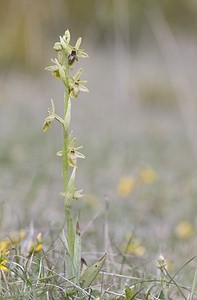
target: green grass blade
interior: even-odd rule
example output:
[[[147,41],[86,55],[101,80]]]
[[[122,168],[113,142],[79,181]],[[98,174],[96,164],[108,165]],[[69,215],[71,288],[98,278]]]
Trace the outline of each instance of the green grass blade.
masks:
[[[77,220],[76,227],[75,239],[74,248],[74,252],[73,263],[75,271],[76,284],[79,284],[81,268],[81,237],[79,225],[79,223]]]
[[[192,288],[189,298],[189,300],[192,300],[194,295],[195,289],[196,291],[197,279],[197,268],[194,275],[193,283],[192,284]]]

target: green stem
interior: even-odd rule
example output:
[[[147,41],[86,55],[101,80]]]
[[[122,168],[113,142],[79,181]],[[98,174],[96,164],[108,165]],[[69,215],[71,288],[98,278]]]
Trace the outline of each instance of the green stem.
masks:
[[[68,149],[67,151],[68,143],[68,131],[65,131],[64,126],[63,129],[63,141],[62,158],[63,177],[64,193],[66,193],[68,182]],[[65,104],[67,104],[68,100],[66,93],[67,94],[65,91],[64,100]]]
[[[68,182],[68,130],[65,130],[64,126],[63,128],[63,141],[62,158],[63,177],[64,193],[66,194]],[[68,63],[67,61],[66,68],[66,90],[64,94],[64,120],[66,115],[67,112],[69,96],[69,82],[68,78],[69,68]]]
[[[68,239],[69,251],[72,258],[74,250],[73,248],[74,246],[74,233],[73,222],[71,212],[71,199],[67,199],[67,188],[69,179],[69,175],[68,154],[68,130],[69,129],[65,130],[65,127],[63,127],[63,141],[62,158],[63,178],[64,191],[65,195],[65,208],[66,220],[68,236]],[[69,73],[69,69],[68,60],[66,64],[66,69],[65,73],[66,77],[65,86],[66,84],[66,89],[64,95],[64,120],[65,118],[67,113],[69,96],[69,81],[68,77]]]

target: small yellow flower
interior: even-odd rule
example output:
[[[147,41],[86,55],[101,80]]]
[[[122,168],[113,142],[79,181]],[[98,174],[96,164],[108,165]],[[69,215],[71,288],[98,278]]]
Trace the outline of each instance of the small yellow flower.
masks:
[[[33,253],[36,254],[40,252],[43,248],[42,241],[42,237],[41,233],[39,233],[36,238],[36,242],[31,242],[29,248],[29,255],[32,255]]]
[[[142,244],[140,240],[131,233],[127,233],[129,234],[126,234],[126,241],[124,247],[123,246],[124,252],[138,256],[140,256],[140,257],[144,255],[146,251],[145,247]]]
[[[182,239],[186,239],[190,238],[195,235],[195,229],[193,225],[189,222],[184,220],[184,221],[179,222],[176,227],[175,230],[175,234],[176,234],[178,238]]]
[[[0,253],[5,251],[8,250],[11,245],[11,242],[8,240],[4,240],[0,242]]]
[[[135,181],[133,177],[127,177],[125,176],[121,178],[118,185],[117,192],[120,197],[124,198],[128,197],[130,193],[134,190],[135,186]]]
[[[141,243],[137,240],[135,241],[131,244],[128,246],[127,253],[129,253],[140,257],[144,255],[146,250],[145,251],[145,247],[139,244]]]
[[[43,249],[42,244],[37,244],[33,242],[30,243],[29,252],[30,256],[33,252],[34,254],[38,253]]]
[[[139,177],[140,181],[146,184],[152,184],[157,180],[157,176],[156,172],[152,169],[147,167],[147,168],[144,169],[140,172]]]
[[[1,261],[1,258],[0,261],[0,270],[4,271],[8,271],[8,269],[5,264],[7,263],[7,260],[5,259]]]
[[[13,236],[11,236],[10,239],[11,244],[15,244],[15,245],[20,243],[23,238],[24,240],[25,235],[26,237],[26,232],[25,231],[21,231],[21,232],[18,233],[20,234]]]
[[[7,250],[13,245],[19,244],[21,241],[26,235],[27,234],[23,231],[22,231],[17,235],[12,236],[7,239],[4,240],[0,242],[0,253],[1,251],[5,251]]]
[[[9,251],[5,250],[0,250],[0,270],[7,271],[8,269],[6,266],[7,260],[7,258],[6,260],[8,253],[9,255]]]

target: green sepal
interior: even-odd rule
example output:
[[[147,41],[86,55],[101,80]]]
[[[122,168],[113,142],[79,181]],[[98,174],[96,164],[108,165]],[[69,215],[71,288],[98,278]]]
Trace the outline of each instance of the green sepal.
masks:
[[[57,51],[61,51],[62,49],[61,43],[60,42],[56,42],[53,47],[54,50]]]
[[[79,49],[80,45],[81,45],[82,39],[83,38],[79,37],[75,45],[74,49],[76,50],[78,58],[79,57],[88,58],[88,54],[83,51],[83,49]]]
[[[53,73],[57,71],[58,71],[58,66],[57,65],[53,65],[51,66],[45,67],[45,70],[49,71]],[[52,62],[55,62],[53,61],[55,60],[51,59]]]
[[[74,48],[78,50],[81,44],[82,40],[82,38],[80,36],[77,40],[77,41]]]
[[[54,60],[55,62],[58,67],[58,69],[60,77],[64,83],[65,85],[66,83],[66,76],[64,67],[61,65],[57,59]]]
[[[83,70],[81,67],[73,77],[72,77],[74,82],[78,81],[80,78],[83,72]]]
[[[62,47],[66,53],[69,53],[70,49],[69,45],[65,42],[64,37],[63,39],[60,35],[60,43]]]

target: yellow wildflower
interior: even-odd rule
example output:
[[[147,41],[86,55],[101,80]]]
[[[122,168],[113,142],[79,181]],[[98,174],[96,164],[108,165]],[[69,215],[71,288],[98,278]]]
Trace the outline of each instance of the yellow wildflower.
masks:
[[[187,239],[193,237],[195,233],[195,229],[193,225],[189,222],[184,220],[184,221],[179,222],[176,227],[175,230],[175,234],[176,234],[178,238],[183,239]]]
[[[42,242],[42,238],[41,233],[39,233],[36,238],[36,242],[31,242],[29,248],[29,254],[31,255],[32,253],[36,254],[40,252],[43,248]]]
[[[137,241],[135,241],[129,245],[127,249],[127,253],[134,254],[132,255],[140,256],[140,257],[144,255],[146,250],[145,251],[145,247],[139,244],[139,243],[138,239]]]
[[[0,253],[5,251],[8,250],[11,245],[11,242],[8,240],[4,240],[0,242]]]
[[[126,242],[124,246],[124,252],[138,256],[142,256],[144,255],[146,250],[144,246],[142,244],[140,240],[131,233],[127,233],[129,234],[126,234]]]
[[[156,181],[157,177],[157,176],[156,172],[152,169],[147,167],[147,168],[144,169],[140,172],[139,177],[140,181],[146,184],[152,184]]]
[[[6,258],[9,252],[5,250],[0,250],[0,270],[7,271],[8,269],[6,266],[7,260]]]
[[[1,261],[1,258],[0,261],[0,270],[7,271],[8,271],[8,269],[5,264],[7,263],[7,260],[5,259]]]
[[[43,248],[41,242],[40,244],[36,244],[33,242],[31,242],[30,245],[29,254],[35,253],[33,254],[35,254],[40,252]]]
[[[12,236],[10,238],[11,243],[17,245],[15,244],[19,244],[24,237],[26,236],[26,232],[24,231],[20,231],[18,235]]]
[[[119,196],[123,198],[129,197],[127,196],[134,190],[135,186],[135,182],[134,178],[130,176],[131,177],[127,177],[125,176],[121,178],[118,185],[117,191]]]
[[[24,231],[20,231],[18,235],[12,236],[0,242],[0,251],[4,251],[7,250],[13,245],[19,244],[24,237],[25,237],[26,233]]]

